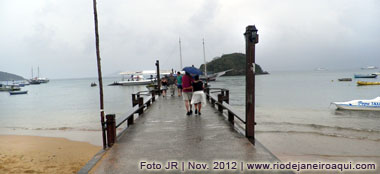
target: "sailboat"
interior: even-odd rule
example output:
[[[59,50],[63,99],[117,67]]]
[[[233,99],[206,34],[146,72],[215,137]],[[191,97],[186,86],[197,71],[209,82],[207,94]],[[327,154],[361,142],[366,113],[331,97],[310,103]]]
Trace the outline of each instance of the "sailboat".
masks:
[[[208,75],[207,70],[207,65],[205,52],[205,48],[204,39],[202,41],[203,46],[203,50],[204,64],[204,70],[205,74],[204,76],[200,76],[200,79],[206,81],[215,81],[216,79],[217,78],[232,70],[232,69],[227,70],[225,71],[219,72],[212,74]]]
[[[49,81],[49,79],[47,78],[38,77],[40,76],[39,66],[38,69],[38,73],[37,77],[34,77],[33,74],[33,66],[32,69],[32,77],[29,81],[30,84],[35,84],[48,83]]]

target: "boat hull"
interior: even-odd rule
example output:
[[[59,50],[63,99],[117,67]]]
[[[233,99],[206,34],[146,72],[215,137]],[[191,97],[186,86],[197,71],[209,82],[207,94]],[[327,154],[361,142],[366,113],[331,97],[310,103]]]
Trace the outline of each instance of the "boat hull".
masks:
[[[127,86],[142,85],[147,85],[153,83],[153,81],[147,80],[144,80],[140,81],[121,81],[117,82],[118,85]]]
[[[377,98],[370,100],[354,100],[346,102],[333,102],[333,104],[335,104],[337,108],[337,109],[350,110],[357,110],[374,111],[380,111],[380,97],[377,97]]]
[[[378,76],[375,74],[355,74],[354,77],[357,78],[375,78]]]
[[[373,82],[361,81],[357,81],[357,84],[361,86],[362,85],[380,85],[380,82]]]
[[[14,95],[27,94],[28,91],[9,91],[10,95]]]

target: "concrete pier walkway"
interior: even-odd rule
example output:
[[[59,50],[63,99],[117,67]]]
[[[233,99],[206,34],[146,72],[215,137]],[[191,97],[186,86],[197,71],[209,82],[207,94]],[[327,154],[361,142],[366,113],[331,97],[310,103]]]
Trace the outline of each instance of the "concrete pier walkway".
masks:
[[[274,173],[274,171],[254,171],[246,169],[247,163],[260,162],[262,163],[267,162],[275,163],[279,160],[266,149],[258,141],[254,147],[245,137],[236,131],[228,121],[214,108],[209,104],[203,108],[201,116],[195,115],[187,116],[182,99],[182,97],[168,97],[159,97],[141,117],[136,120],[135,124],[128,128],[112,148],[106,152],[106,153],[90,173],[98,174],[143,173],[247,173]],[[175,162],[171,164],[178,164],[178,170],[174,166],[171,171],[164,169],[169,161]],[[153,163],[162,165],[160,170],[147,169],[153,167]],[[215,170],[214,167],[222,167],[223,164],[223,170]],[[205,167],[207,169],[201,170],[195,169]],[[277,171],[277,173],[289,173],[285,171],[281,172]]]

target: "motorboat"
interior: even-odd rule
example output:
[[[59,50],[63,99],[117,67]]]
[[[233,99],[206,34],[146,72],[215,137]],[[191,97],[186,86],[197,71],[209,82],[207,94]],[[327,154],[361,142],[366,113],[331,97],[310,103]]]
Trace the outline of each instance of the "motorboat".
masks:
[[[380,111],[380,97],[375,98],[370,100],[365,99],[363,100],[355,100],[344,102],[332,102],[332,104],[335,104],[337,108],[337,109],[354,110],[363,110],[376,111]]]
[[[28,91],[9,91],[10,95],[16,95],[23,94],[27,94]]]
[[[0,91],[19,91],[22,89],[18,86],[14,85],[6,85],[0,84]]]
[[[378,76],[375,74],[355,74],[354,77],[357,78],[375,78]]]
[[[230,71],[232,71],[232,69],[228,70],[212,74],[208,75],[200,76],[200,79],[206,81],[215,81],[216,79],[217,78],[221,76]]]
[[[123,72],[119,74],[122,75],[122,79],[121,81],[117,81],[109,85],[110,86],[118,85],[125,86],[143,85],[147,85],[152,83],[156,80],[155,79],[152,73],[154,73],[154,71],[139,71],[135,72]],[[144,75],[149,75],[148,79],[144,77]]]
[[[373,66],[367,66],[365,67],[360,68],[362,69],[377,69],[379,67]]]
[[[376,82],[362,81],[357,81],[357,85],[380,85],[380,82]]]
[[[339,79],[337,80],[339,81],[352,81],[352,78],[341,78]]]

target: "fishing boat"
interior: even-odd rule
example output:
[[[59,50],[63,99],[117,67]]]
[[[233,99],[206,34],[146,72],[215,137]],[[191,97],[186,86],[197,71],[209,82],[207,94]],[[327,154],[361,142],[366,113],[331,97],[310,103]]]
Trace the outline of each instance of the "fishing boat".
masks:
[[[9,91],[10,95],[16,95],[23,94],[27,94],[28,91]]]
[[[357,78],[375,78],[378,76],[375,74],[355,74],[354,77]]]
[[[352,81],[352,78],[341,78],[339,79],[337,80],[339,81]]]
[[[380,85],[380,82],[376,82],[362,81],[357,81],[357,85],[361,86],[362,85]]]
[[[335,104],[337,108],[337,109],[354,110],[363,110],[376,111],[380,111],[380,97],[378,97],[371,100],[365,100],[367,99],[361,100],[354,100],[346,102],[332,102],[332,104]]]

